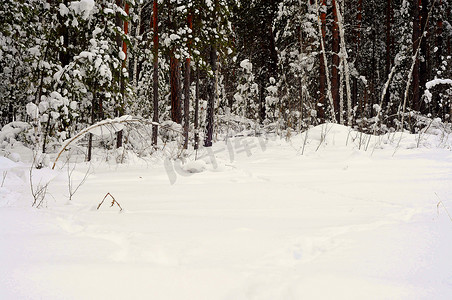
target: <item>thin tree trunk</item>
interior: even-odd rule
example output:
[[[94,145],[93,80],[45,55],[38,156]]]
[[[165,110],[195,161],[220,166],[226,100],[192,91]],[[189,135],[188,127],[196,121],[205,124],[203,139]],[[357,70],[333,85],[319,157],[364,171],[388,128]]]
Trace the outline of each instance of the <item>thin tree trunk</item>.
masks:
[[[48,120],[46,124],[46,128],[45,130],[43,142],[42,147],[42,153],[46,153],[46,148],[47,138],[50,133],[50,128],[51,116],[49,113],[48,118]]]
[[[204,142],[204,147],[208,147],[212,146],[213,130],[214,116],[215,94],[216,71],[217,69],[216,63],[217,57],[216,49],[214,45],[211,45],[210,50],[210,63],[214,78],[211,79],[208,85],[208,91],[209,97],[207,107],[206,125],[207,124],[206,130],[206,134]]]
[[[195,133],[194,148],[196,151],[199,147],[199,69],[197,64],[196,69],[196,78],[195,97],[195,108],[194,115],[195,113],[194,120],[194,129]]]
[[[266,106],[265,93],[266,95],[265,82],[266,84],[265,76],[262,74],[259,78],[258,82],[259,86],[259,109],[258,116],[260,124],[263,124],[264,121],[266,116]]]
[[[190,61],[191,61],[190,57],[191,39],[188,43],[188,47],[189,55],[186,59],[185,62],[184,88],[184,149],[188,148],[189,123],[189,110],[190,90],[190,81],[191,83],[190,76],[191,78],[190,69]],[[187,19],[188,25],[188,26],[191,30],[193,28],[192,15],[190,11]]]
[[[180,124],[182,123],[181,110],[181,101],[180,96],[181,92],[180,83],[180,76],[181,72],[179,60],[175,57],[173,49],[170,54],[170,74],[171,96],[171,117],[173,122]]]
[[[132,77],[133,82],[133,86],[136,88],[138,87],[139,73],[138,60],[139,58],[137,54],[135,53],[133,57],[133,79]],[[135,37],[137,37],[140,35],[140,31],[142,24],[142,16],[143,6],[140,2],[138,5],[138,13],[139,19],[135,29]]]
[[[355,34],[354,36],[355,40],[355,61],[354,63],[356,71],[360,73],[359,69],[360,57],[360,47],[361,37],[362,15],[362,0],[358,0],[357,13],[357,22]],[[361,96],[358,102],[358,79],[355,75],[352,80],[352,105],[354,106],[358,105],[358,111],[361,113],[360,116],[362,119],[362,98]]]
[[[352,108],[351,92],[350,81],[350,72],[348,62],[348,56],[345,41],[345,35],[343,14],[340,11],[340,10],[338,5],[336,1],[336,8],[338,23],[340,38],[340,44],[341,48],[340,53],[341,53],[342,67],[343,73],[341,73],[341,77],[345,77],[345,85],[347,93],[347,125],[352,126],[352,112],[351,114]],[[341,93],[343,93],[342,88],[341,89]],[[344,9],[344,5],[341,7]],[[343,104],[341,104],[341,105],[343,109]],[[342,96],[341,99],[343,102]],[[341,79],[341,83],[343,82]]]
[[[323,34],[326,30],[322,30],[322,24],[321,17],[318,16],[317,21],[320,38],[321,51],[322,53],[323,61],[325,68],[325,74],[327,86],[327,94],[331,111],[332,117],[332,122],[335,122],[335,112],[334,103],[332,95],[332,90],[331,83],[328,71],[327,63],[327,59],[325,45],[325,38]],[[326,0],[323,0],[322,7],[322,12],[326,12]],[[316,3],[316,9],[318,15],[319,13],[319,8],[317,0]]]
[[[452,55],[452,44],[451,35],[449,34],[447,38],[447,55],[450,56]],[[451,20],[452,18],[452,14],[451,10],[448,10],[447,16],[447,20]],[[452,121],[452,109],[450,115]],[[452,101],[451,103],[451,109],[452,107]]]
[[[69,41],[69,36],[68,29],[61,14],[58,14],[58,19],[60,24],[58,29],[59,33],[60,36],[63,37],[63,47],[60,48],[59,57],[62,66],[65,66],[69,64],[70,58],[68,52]],[[62,2],[67,6],[68,6],[68,2],[69,1],[65,0]]]
[[[211,41],[210,50],[210,64],[213,75],[213,78],[209,81],[208,88],[208,95],[209,97],[207,105],[206,126],[206,133],[204,141],[204,147],[211,147],[212,145],[213,134],[214,122],[214,112],[216,96],[217,80],[217,52],[216,48],[215,41]],[[213,16],[212,21],[212,28],[217,28],[216,17],[216,13],[218,6],[218,0],[215,0]]]
[[[122,51],[125,55],[125,57],[122,63],[121,69],[120,72],[120,90],[121,98],[118,109],[117,114],[118,117],[124,114],[124,109],[125,101],[124,103],[125,95],[125,82],[124,71],[127,67],[126,61],[127,59],[127,45],[125,41],[123,39],[122,44]],[[122,147],[123,143],[123,130],[121,130],[117,132],[116,137],[116,148],[118,148]],[[126,36],[128,33],[128,21],[124,21],[123,23],[123,27],[124,33]],[[129,16],[129,5],[130,4],[126,3],[124,9],[125,13]]]
[[[317,108],[319,117],[322,123],[326,119],[326,115],[325,111],[326,107],[326,83],[327,79],[326,70],[326,61],[324,58],[324,52],[321,44],[322,51],[319,52],[319,104],[320,104]],[[326,34],[326,0],[322,0],[322,6],[320,14],[321,26],[321,35],[320,39],[325,42]]]
[[[442,62],[443,46],[443,36],[442,38],[443,30],[443,17],[441,13],[440,13],[438,17],[437,23],[436,26],[436,39],[435,41],[437,50],[435,59],[436,61],[436,69],[437,69],[441,66]],[[442,104],[441,106],[441,98],[439,94],[440,93],[436,93],[434,102],[436,107],[436,112],[443,120],[448,112]],[[439,3],[438,12],[442,12],[443,7],[442,6],[442,0],[440,0]]]
[[[420,17],[419,13],[421,0],[412,0],[413,3],[412,8],[413,14],[412,12],[413,18],[413,25],[412,44],[413,54],[414,56],[419,45],[419,41],[421,36],[420,21]],[[415,65],[414,65],[412,78],[413,98],[413,107],[416,111],[420,111],[420,87],[419,89],[420,81],[420,74],[419,61],[419,57],[416,57]]]
[[[91,108],[91,124],[94,124],[96,120],[96,111],[95,107],[96,101],[97,91],[96,86],[94,86],[93,91],[93,96]],[[88,138],[88,150],[87,161],[91,161],[92,157],[92,146],[93,134],[91,133],[89,133]]]
[[[158,1],[154,0],[153,5],[153,15],[152,19],[153,31],[153,122],[157,123],[159,122],[158,101],[158,50],[159,46],[158,23]],[[152,125],[152,144],[154,147],[157,146],[158,129],[158,125]]]
[[[334,108],[336,121],[343,124],[343,117],[340,113],[341,109],[339,101],[340,101],[339,88],[339,68],[340,60],[339,53],[340,49],[339,32],[338,18],[337,11],[336,0],[333,0],[333,12],[332,35],[333,36],[332,43],[332,53],[333,51],[332,60],[332,76],[331,85]]]
[[[421,0],[422,7],[421,10],[421,25],[420,29],[423,36],[420,43],[420,68],[419,89],[420,97],[423,95],[428,78],[428,71],[429,53],[427,44],[428,34],[427,22],[428,18],[428,0]],[[422,106],[423,102],[420,98],[419,105],[418,111],[426,112],[426,108]]]
[[[385,39],[386,44],[385,67],[385,71],[386,77],[388,77],[391,71],[392,54],[391,49],[391,30],[392,8],[392,2],[391,0],[387,0],[386,7],[386,41]],[[389,104],[390,96],[390,92],[391,91],[387,90],[385,96],[385,100],[386,104]]]
[[[299,94],[300,100],[299,102],[300,120],[299,124],[302,124],[304,119],[304,84],[306,75],[305,75],[303,71],[303,75],[299,77]],[[298,37],[298,41],[300,49],[300,53],[302,53],[302,55],[306,55],[305,53],[305,49],[303,39],[302,29],[300,25],[298,26],[297,27]],[[312,40],[308,43],[312,44]]]
[[[15,120],[15,116],[14,109],[12,102],[10,102],[8,108],[8,123],[10,123],[14,121]],[[4,125],[6,124],[1,124]]]

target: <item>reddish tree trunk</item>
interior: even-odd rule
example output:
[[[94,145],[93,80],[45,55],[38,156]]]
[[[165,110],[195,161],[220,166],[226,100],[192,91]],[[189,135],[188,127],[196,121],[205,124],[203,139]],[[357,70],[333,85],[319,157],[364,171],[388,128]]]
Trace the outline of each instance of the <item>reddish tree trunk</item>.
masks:
[[[197,65],[196,68],[196,78],[195,97],[195,108],[194,115],[195,113],[194,120],[194,127],[195,135],[194,148],[196,151],[199,147],[199,135],[198,131],[199,127],[199,69]]]
[[[125,41],[123,39],[122,44],[122,51],[123,51],[125,55],[120,72],[120,84],[121,102],[118,109],[117,114],[118,116],[123,115],[124,111],[125,84],[124,71],[124,70],[127,66],[126,67],[127,51],[127,45]],[[123,130],[121,130],[117,132],[116,147],[118,148],[122,147],[123,141]],[[124,21],[123,26],[124,34],[128,35],[128,21]],[[129,5],[130,4],[126,3],[124,9],[125,13],[129,16]]]
[[[153,122],[159,123],[158,100],[158,50],[159,46],[158,25],[158,0],[153,0],[153,15],[152,19],[153,33],[153,89]],[[158,125],[153,125],[152,130],[152,143],[155,147],[157,145],[158,129]]]
[[[336,116],[336,121],[339,122],[340,120],[340,95],[339,90],[340,86],[339,81],[340,80],[339,75],[339,66],[340,62],[339,53],[340,45],[339,32],[338,19],[336,7],[336,0],[333,0],[332,7],[333,5],[333,13],[332,36],[332,50],[333,54],[332,59],[332,76],[331,85],[334,108]]]
[[[124,60],[122,65],[124,69],[126,67],[127,51],[127,45],[125,41],[123,41],[122,44],[122,50],[125,54],[126,56]],[[124,34],[127,35],[128,33],[128,20],[124,21]],[[129,15],[129,4],[126,3],[125,5],[125,9],[124,9],[126,14]]]
[[[322,121],[326,119],[325,108],[326,110],[326,81],[327,83],[326,74],[326,63],[324,60],[323,52],[321,50],[319,53],[319,63],[320,61],[319,68],[319,102],[320,106],[318,107],[318,111],[319,117]],[[321,22],[322,39],[325,44],[326,30],[326,0],[322,0],[320,16]]]

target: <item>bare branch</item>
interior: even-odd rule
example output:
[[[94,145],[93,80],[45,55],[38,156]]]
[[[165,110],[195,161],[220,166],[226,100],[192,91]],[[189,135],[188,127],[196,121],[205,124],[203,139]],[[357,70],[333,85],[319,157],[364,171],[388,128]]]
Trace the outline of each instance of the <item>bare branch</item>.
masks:
[[[97,207],[97,211],[104,202],[107,197],[110,196],[112,200],[110,207],[112,207],[116,204],[120,209],[121,212],[123,210],[119,203],[118,203],[112,195],[108,192],[103,199],[99,204]]]
[[[117,130],[116,126],[120,124],[126,125],[135,124],[139,124],[160,126],[167,129],[174,131],[182,135],[184,133],[181,131],[173,128],[169,126],[163,125],[159,123],[140,118],[136,117],[128,116],[124,116],[119,118],[113,119],[109,119],[101,121],[84,129],[77,134],[73,137],[65,141],[62,146],[53,164],[52,169],[54,169],[57,161],[58,161],[61,155],[71,143],[81,138],[86,134],[89,133],[95,129],[104,127],[110,130],[118,131]]]

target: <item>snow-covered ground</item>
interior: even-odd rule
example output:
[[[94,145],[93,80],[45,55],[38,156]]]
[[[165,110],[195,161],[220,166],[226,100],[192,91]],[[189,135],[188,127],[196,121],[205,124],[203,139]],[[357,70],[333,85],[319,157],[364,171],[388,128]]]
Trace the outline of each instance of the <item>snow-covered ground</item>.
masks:
[[[399,135],[375,139],[368,144],[362,136],[338,125],[323,125],[286,140],[278,138],[239,137],[215,144],[211,152],[201,151],[196,162],[176,163],[170,161],[132,162],[121,165],[98,163],[90,169],[91,174],[72,199],[68,201],[66,168],[56,172],[45,168],[34,172],[35,185],[52,178],[44,208],[32,208],[29,181],[29,165],[0,157],[0,179],[4,178],[0,192],[0,299],[350,299],[452,299],[452,222],[447,211],[452,212],[452,153],[446,137],[404,134],[398,146]],[[79,164],[73,174],[75,185],[84,176],[87,165]],[[97,210],[98,203],[110,192],[123,209],[116,206],[110,207],[111,197]]]

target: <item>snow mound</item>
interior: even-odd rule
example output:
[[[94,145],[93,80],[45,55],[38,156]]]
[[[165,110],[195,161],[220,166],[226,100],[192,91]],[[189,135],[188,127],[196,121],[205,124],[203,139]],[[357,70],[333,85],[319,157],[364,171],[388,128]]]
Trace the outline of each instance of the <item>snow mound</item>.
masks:
[[[324,142],[328,144],[332,143],[333,144],[339,143],[341,145],[345,145],[346,141],[351,129],[348,127],[343,125],[331,123],[319,125],[312,128],[308,130],[308,135],[310,139],[319,141],[320,142]]]
[[[207,166],[206,167],[206,162],[202,160],[198,160],[194,161],[190,161],[186,163],[183,167],[184,170],[190,173],[200,173],[206,170]]]
[[[14,144],[15,141],[19,140],[19,137],[18,137],[21,133],[25,133],[27,130],[31,128],[30,124],[24,122],[16,121],[7,124],[1,128],[0,135],[0,145],[6,146],[7,144],[9,145]]]
[[[0,156],[0,171],[3,171],[14,168],[17,166],[17,163],[5,157]]]
[[[328,123],[316,126],[292,138],[291,143],[296,146],[303,148],[305,153],[316,152],[321,149],[337,149],[341,148],[365,150],[365,151],[377,149],[392,149],[396,151],[400,149],[433,148],[448,149],[452,149],[452,138],[449,127],[438,119],[431,120],[421,120],[427,125],[414,134],[406,131],[402,132],[392,132],[381,135],[375,135],[358,131],[350,127],[338,124]]]

